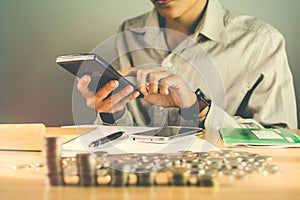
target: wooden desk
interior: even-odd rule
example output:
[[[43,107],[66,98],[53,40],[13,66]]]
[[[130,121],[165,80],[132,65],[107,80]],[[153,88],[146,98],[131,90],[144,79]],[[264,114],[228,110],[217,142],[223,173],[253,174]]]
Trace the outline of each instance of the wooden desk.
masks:
[[[42,162],[42,156],[40,152],[23,152],[1,151],[0,154],[0,200],[28,199],[32,200],[37,199],[53,199],[57,200],[62,199],[110,199],[131,199],[153,199],[157,200],[162,199],[225,199],[249,199],[253,200],[266,199],[284,199],[291,200],[300,198],[300,148],[278,149],[233,148],[237,150],[247,151],[264,155],[272,155],[274,159],[271,163],[278,165],[282,171],[282,175],[271,175],[265,176],[261,174],[252,174],[249,179],[241,180],[225,178],[220,178],[218,187],[207,188],[201,187],[181,187],[175,186],[145,187],[125,187],[121,188],[107,187],[92,187],[88,188],[71,186],[57,187],[53,187],[48,184],[44,175],[43,168],[33,169],[19,169],[15,170],[11,167],[16,164],[28,164],[36,162]],[[65,135],[67,140],[77,135],[75,129],[47,128],[47,134],[52,135]],[[225,149],[221,141],[217,145],[220,149]],[[295,131],[299,136],[300,131]]]

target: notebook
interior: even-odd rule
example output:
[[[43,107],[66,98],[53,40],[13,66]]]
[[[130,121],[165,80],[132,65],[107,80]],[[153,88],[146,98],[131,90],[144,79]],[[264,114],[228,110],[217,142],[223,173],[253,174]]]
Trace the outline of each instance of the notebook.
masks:
[[[292,133],[287,130],[283,129],[268,129],[248,128],[224,128],[219,131],[226,147],[235,146],[242,146],[240,145],[256,147],[262,146],[265,147],[300,147],[300,139],[297,135]]]

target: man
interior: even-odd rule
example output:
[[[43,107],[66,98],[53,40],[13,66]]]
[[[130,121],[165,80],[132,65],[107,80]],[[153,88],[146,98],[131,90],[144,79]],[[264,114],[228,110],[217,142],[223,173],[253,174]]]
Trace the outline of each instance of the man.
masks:
[[[292,75],[289,68],[285,50],[284,38],[275,28],[253,17],[240,15],[222,8],[218,0],[151,0],[155,7],[154,11],[126,21],[120,27],[120,33],[126,33],[118,36],[117,49],[120,55],[114,64],[123,75],[135,74],[138,88],[135,92],[131,85],[108,97],[113,90],[118,87],[118,81],[113,80],[95,93],[88,91],[87,87],[90,81],[90,77],[86,76],[80,79],[77,88],[87,100],[87,105],[98,110],[100,123],[114,123],[123,125],[158,126],[172,125],[191,126],[202,126],[207,129],[219,129],[223,127],[274,127],[297,128],[296,106]],[[145,97],[137,99],[141,92]],[[199,49],[206,50],[206,54]],[[165,48],[159,48],[165,44]],[[135,45],[140,45],[137,49]]]

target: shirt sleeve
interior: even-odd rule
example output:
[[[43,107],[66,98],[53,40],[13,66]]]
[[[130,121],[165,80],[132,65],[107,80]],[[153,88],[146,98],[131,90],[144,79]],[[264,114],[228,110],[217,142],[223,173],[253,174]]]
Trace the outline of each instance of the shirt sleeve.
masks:
[[[269,34],[261,44],[261,48],[256,50],[257,52],[256,63],[253,67],[257,78],[260,74],[263,78],[256,87],[254,86],[255,80],[252,86],[253,90],[249,96],[244,98],[243,105],[240,105],[241,110],[235,116],[231,116],[223,109],[214,103],[212,103],[210,110],[206,118],[204,125],[206,129],[219,129],[223,127],[233,127],[237,128],[252,127],[279,127],[293,129],[297,129],[297,124],[296,101],[292,74],[289,67],[285,47],[285,41],[282,35],[278,32],[274,32]]]
[[[95,124],[106,125],[111,125],[128,126],[133,126],[134,122],[133,124],[133,119],[131,114],[125,106],[125,110],[123,115],[113,123],[111,124],[105,123],[101,118],[99,113],[97,113],[97,118],[95,122],[94,122]]]

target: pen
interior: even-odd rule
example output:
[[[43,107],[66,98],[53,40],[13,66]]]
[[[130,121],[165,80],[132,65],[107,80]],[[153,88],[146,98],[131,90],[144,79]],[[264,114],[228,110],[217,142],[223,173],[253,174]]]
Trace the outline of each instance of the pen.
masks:
[[[113,133],[109,135],[94,141],[89,144],[89,147],[96,147],[103,144],[107,143],[107,142],[115,140],[120,137],[124,134],[124,131],[118,131],[120,132]]]

